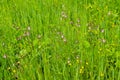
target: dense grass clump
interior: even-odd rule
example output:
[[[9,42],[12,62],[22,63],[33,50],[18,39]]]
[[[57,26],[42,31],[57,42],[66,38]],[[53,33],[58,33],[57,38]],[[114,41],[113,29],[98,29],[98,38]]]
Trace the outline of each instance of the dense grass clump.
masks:
[[[120,6],[119,0],[0,0],[0,80],[16,80],[14,79],[23,80],[120,80],[120,9],[119,4]]]

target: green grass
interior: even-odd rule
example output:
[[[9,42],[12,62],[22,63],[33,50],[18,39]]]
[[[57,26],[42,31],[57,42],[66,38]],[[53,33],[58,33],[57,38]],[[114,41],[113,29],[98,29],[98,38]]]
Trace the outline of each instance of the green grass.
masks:
[[[120,9],[119,4],[120,6],[119,0],[62,0],[0,0],[0,80],[16,80],[14,79],[23,80],[120,80]]]

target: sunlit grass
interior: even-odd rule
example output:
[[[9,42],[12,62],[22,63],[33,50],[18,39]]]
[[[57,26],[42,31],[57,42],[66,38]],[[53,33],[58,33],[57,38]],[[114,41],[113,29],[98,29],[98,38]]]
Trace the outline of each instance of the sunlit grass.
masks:
[[[109,0],[103,1],[105,0],[97,0],[93,1],[87,0],[23,0],[7,0],[1,0],[0,3],[0,80],[16,80],[14,79],[23,80],[120,80],[120,22],[120,18],[119,13],[120,15],[119,1]]]

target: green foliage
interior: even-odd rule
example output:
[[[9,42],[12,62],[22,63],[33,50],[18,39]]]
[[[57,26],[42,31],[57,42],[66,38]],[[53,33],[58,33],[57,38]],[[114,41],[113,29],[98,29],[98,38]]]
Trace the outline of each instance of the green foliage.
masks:
[[[1,0],[0,3],[0,80],[16,80],[14,79],[23,80],[120,80],[120,26],[119,28],[120,22],[120,13],[119,0],[23,0]]]

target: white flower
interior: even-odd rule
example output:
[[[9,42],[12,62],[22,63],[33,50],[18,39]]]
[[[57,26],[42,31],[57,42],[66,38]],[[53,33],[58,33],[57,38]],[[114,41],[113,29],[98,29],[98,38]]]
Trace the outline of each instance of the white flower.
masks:
[[[63,39],[64,37],[62,34],[61,38]]]
[[[5,55],[4,53],[3,58],[6,59],[7,57],[6,53]]]
[[[111,15],[111,11],[109,11],[108,14],[109,17]]]
[[[104,33],[104,29],[102,29],[101,32]]]
[[[42,38],[41,37],[41,35],[38,35],[38,39]]]
[[[29,32],[31,30],[30,26],[28,26],[27,29]]]
[[[107,41],[104,39],[102,39],[102,42],[105,43]]]
[[[66,42],[68,41],[64,38],[63,41]]]

